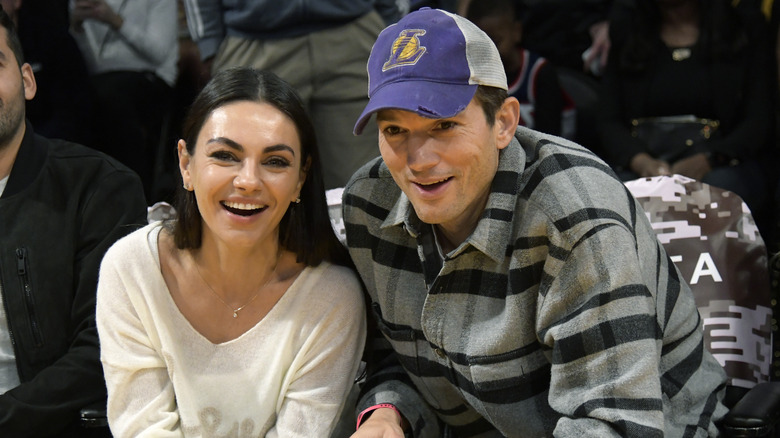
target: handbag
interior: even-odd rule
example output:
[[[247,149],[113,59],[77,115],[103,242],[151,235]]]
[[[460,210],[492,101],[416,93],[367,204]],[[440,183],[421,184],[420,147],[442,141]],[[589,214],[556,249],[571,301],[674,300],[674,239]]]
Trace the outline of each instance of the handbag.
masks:
[[[720,121],[696,117],[692,115],[653,117],[631,119],[631,135],[646,143],[648,153],[657,159],[671,163],[693,154],[694,150],[692,146],[706,142],[720,135],[718,129]]]

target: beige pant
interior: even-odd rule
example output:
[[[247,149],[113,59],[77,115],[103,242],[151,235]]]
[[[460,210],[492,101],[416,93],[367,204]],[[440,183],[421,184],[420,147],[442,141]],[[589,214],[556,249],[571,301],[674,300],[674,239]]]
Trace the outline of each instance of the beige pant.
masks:
[[[379,154],[377,144],[377,130],[374,123],[370,123],[359,137],[351,134],[355,123],[368,101],[367,92],[368,88],[366,66],[371,48],[384,24],[378,13],[373,12],[345,25],[295,38],[271,40],[252,40],[235,37],[226,38],[215,58],[213,66],[214,71],[233,66],[247,66],[272,71],[296,88],[312,117],[318,140],[326,188],[343,187],[354,172],[362,165]]]

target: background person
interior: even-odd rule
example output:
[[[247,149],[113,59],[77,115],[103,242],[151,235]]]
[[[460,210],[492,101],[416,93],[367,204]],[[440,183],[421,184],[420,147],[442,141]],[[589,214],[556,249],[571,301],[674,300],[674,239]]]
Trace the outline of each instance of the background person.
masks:
[[[0,10],[0,139],[0,290],[0,437],[86,437],[94,435],[79,427],[79,411],[86,406],[106,400],[106,390],[99,358],[98,334],[95,325],[95,296],[99,263],[110,245],[145,221],[146,207],[139,177],[115,160],[84,146],[36,135],[31,124],[25,121],[25,101],[35,98],[37,86],[31,65],[24,62],[20,40],[8,15]]]
[[[759,11],[737,10],[726,0],[703,2],[699,0],[660,1],[656,0],[636,0],[630,3],[616,5],[611,22],[612,53],[601,86],[599,130],[604,157],[623,180],[671,174],[680,174],[735,193],[741,197],[751,209],[762,232],[767,233],[768,180],[761,166],[762,161],[774,158],[769,152],[773,114],[764,19]],[[717,129],[708,140],[695,137],[689,146],[680,142],[678,150],[667,154],[651,149],[648,139],[632,134],[632,120],[667,116],[690,116],[717,122]]]
[[[482,0],[465,2],[461,6],[461,15],[470,20],[489,35],[498,49],[508,81],[508,94],[517,98],[520,104],[520,125],[529,127],[538,131],[570,139],[575,139],[576,123],[576,111],[574,103],[565,91],[561,89],[555,67],[545,58],[534,52],[529,51],[522,46],[523,32],[522,20],[516,8],[515,0]]]
[[[177,75],[178,43],[177,0],[70,0],[71,31],[84,57],[89,71],[93,104],[93,147],[116,158],[138,173],[142,180],[149,205],[154,202],[154,164],[164,123],[172,108],[173,88]]]

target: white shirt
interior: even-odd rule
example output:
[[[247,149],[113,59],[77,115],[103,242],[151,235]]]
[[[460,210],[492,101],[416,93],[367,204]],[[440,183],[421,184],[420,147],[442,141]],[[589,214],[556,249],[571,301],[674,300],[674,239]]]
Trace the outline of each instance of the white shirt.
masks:
[[[15,356],[8,326],[2,294],[2,284],[0,284],[0,394],[4,393],[20,384],[15,360]],[[0,195],[1,197],[7,184],[9,177],[0,179]]]
[[[8,323],[5,312],[5,308],[2,297],[2,286],[0,283],[0,394],[4,393],[20,384],[18,373],[15,360],[15,356],[8,328]]]

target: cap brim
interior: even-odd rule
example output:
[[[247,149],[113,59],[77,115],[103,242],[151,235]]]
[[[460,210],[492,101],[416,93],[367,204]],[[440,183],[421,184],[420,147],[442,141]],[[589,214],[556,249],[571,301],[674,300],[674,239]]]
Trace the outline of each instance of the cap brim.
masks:
[[[396,109],[414,112],[423,117],[432,118],[445,118],[452,117],[464,110],[471,101],[479,85],[458,85],[426,81],[409,81],[390,83],[375,91],[369,102],[359,118],[352,132],[356,135],[360,135],[373,113],[386,109]]]

